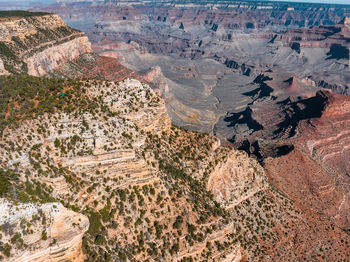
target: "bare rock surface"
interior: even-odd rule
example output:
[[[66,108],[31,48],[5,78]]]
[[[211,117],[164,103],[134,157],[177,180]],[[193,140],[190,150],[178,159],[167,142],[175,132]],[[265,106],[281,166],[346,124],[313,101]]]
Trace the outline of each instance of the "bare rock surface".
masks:
[[[11,235],[20,236],[20,231],[23,230],[29,232],[22,238],[16,236],[16,240],[26,247],[26,251],[20,250],[12,249],[13,255],[10,259],[5,259],[5,261],[62,261],[62,259],[72,261],[84,261],[84,255],[81,248],[83,234],[88,230],[89,222],[87,217],[67,209],[60,203],[34,204],[17,204],[9,202],[5,199],[1,199],[0,206],[1,211],[0,222],[2,229],[5,233],[2,238],[2,242],[10,242]]]
[[[78,58],[82,54],[92,52],[91,45],[87,38],[82,32],[68,27],[62,19],[58,15],[48,14],[44,14],[36,16],[18,17],[2,18],[0,21],[0,40],[2,48],[0,56],[2,60],[3,67],[0,67],[0,74],[5,75],[9,73],[26,73],[36,76],[41,76],[56,69],[65,62]]]

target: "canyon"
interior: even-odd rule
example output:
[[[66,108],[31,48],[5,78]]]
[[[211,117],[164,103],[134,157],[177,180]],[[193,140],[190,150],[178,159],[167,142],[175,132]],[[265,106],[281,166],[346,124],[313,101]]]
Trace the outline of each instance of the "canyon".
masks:
[[[146,75],[145,79],[154,88],[159,90],[166,102],[167,109],[173,122],[178,125],[194,130],[214,134],[225,143],[229,142],[233,131],[223,119],[232,112],[239,112],[241,108],[254,101],[245,94],[258,88],[259,84],[254,81],[259,75],[272,71],[277,85],[284,85],[284,81],[292,77],[296,78],[310,93],[322,88],[327,88],[341,94],[348,94],[349,69],[348,42],[349,35],[347,18],[350,14],[349,6],[260,2],[255,3],[244,1],[192,3],[183,4],[175,2],[172,4],[153,1],[148,3],[124,2],[100,4],[96,3],[69,3],[53,5],[42,10],[60,14],[68,24],[85,32],[92,43],[93,50],[100,55],[117,58],[122,65],[141,75]]]
[[[48,255],[54,262],[58,254],[79,262],[82,245],[85,259],[96,261],[111,259],[122,260],[164,259],[168,261],[191,258],[195,260],[220,260],[238,258],[252,260],[258,257],[265,260],[281,258],[309,259],[314,256],[331,258],[335,260],[347,258],[349,236],[327,217],[311,210],[305,211],[277,189],[268,183],[267,174],[258,162],[243,152],[229,147],[222,147],[219,140],[212,136],[182,129],[172,125],[163,101],[147,85],[135,80],[125,80],[121,82],[86,80],[82,82],[66,82],[73,87],[65,93],[77,98],[73,102],[80,104],[79,111],[67,111],[71,102],[64,100],[64,111],[56,109],[54,113],[40,114],[33,119],[24,119],[18,124],[10,122],[2,132],[1,151],[2,178],[8,186],[1,196],[20,202],[61,201],[44,206],[21,207],[21,211],[10,211],[9,226],[17,229],[19,221],[24,225],[23,231],[4,231],[2,239],[2,251],[10,248],[10,258],[26,261]],[[65,210],[63,206],[81,212],[84,216]],[[59,232],[55,231],[57,220],[62,222]],[[51,214],[53,219],[42,219],[42,214]],[[27,240],[41,237],[41,241],[32,243]],[[14,201],[10,209],[18,210]],[[15,77],[8,81],[21,81]],[[78,99],[77,94],[86,94]],[[24,216],[30,224],[23,222]],[[67,239],[64,245],[60,239]],[[290,245],[291,241],[299,244]],[[39,213],[39,219],[34,218]]]
[[[61,3],[34,9],[35,13],[3,13],[0,22],[1,39],[0,44],[0,93],[0,197],[1,258],[5,261],[233,261],[349,261],[349,237],[349,119],[350,115],[349,80],[349,6],[287,4],[237,1],[200,4],[119,2],[121,3]]]

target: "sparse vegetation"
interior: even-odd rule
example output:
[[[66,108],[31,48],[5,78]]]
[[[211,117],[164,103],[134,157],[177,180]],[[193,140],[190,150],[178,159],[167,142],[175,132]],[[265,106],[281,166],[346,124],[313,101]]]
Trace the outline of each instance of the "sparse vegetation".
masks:
[[[14,10],[12,11],[0,11],[0,18],[20,17],[29,17],[40,16],[47,15],[50,13],[42,12],[31,12],[20,10]]]
[[[90,226],[83,239],[83,250],[90,261],[109,261],[113,256],[122,261],[172,260],[187,248],[207,247],[197,254],[182,257],[182,261],[205,261],[214,255],[223,258],[226,252],[239,245],[252,256],[262,259],[268,252],[268,246],[276,245],[292,225],[300,221],[299,215],[290,201],[274,190],[262,190],[227,211],[222,202],[217,202],[215,197],[207,188],[209,176],[219,164],[225,162],[233,150],[215,146],[216,139],[210,135],[187,131],[174,125],[169,127],[162,120],[159,124],[154,118],[149,122],[162,130],[158,132],[146,130],[138,117],[132,118],[135,111],[152,118],[162,106],[158,98],[146,86],[124,86],[109,82],[93,80],[88,81],[58,80],[20,76],[2,77],[2,81],[11,87],[5,91],[10,111],[6,105],[2,107],[3,124],[1,153],[5,164],[0,171],[0,195],[14,202],[30,202],[43,203],[59,200],[64,206],[89,217]],[[44,226],[51,221],[39,216],[31,221],[21,222],[20,233],[16,235],[12,226],[2,225],[6,241],[11,244],[11,248],[2,245],[0,250],[5,257],[11,250],[25,248],[23,235],[35,233],[35,226],[41,224],[41,240],[52,246],[57,243],[49,238]],[[221,240],[209,240],[216,234],[220,234]],[[118,107],[113,107],[111,99],[119,102]],[[254,173],[259,176],[259,169],[252,167]],[[249,190],[249,186],[241,188],[244,193]],[[24,90],[16,86],[26,86],[29,90]],[[280,229],[280,233],[275,233],[276,226]],[[129,97],[134,97],[132,106]]]

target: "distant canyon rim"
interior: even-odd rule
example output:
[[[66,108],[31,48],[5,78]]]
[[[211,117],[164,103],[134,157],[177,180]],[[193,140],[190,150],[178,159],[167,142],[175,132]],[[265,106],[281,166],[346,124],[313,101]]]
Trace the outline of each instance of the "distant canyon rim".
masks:
[[[350,75],[349,64],[349,21],[342,20],[350,14],[350,6],[341,6],[291,3],[287,4],[260,2],[256,3],[240,1],[196,2],[180,3],[176,2],[117,2],[113,4],[67,3],[47,7],[44,11],[57,13],[71,26],[85,32],[92,44],[94,51],[103,56],[118,58],[121,64],[143,76],[150,85],[161,93],[166,102],[167,109],[174,123],[189,129],[215,134],[225,143],[238,142],[240,134],[252,132],[248,124],[232,123],[230,116],[244,112],[261,103],[274,108],[281,101],[289,97],[310,96],[320,89],[327,88],[336,93],[348,95]],[[269,85],[260,80],[262,76],[270,79]]]

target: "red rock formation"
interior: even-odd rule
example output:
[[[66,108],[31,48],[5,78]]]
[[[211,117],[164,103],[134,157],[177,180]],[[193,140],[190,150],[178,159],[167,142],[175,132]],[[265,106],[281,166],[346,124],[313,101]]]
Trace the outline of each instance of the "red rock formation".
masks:
[[[137,74],[121,65],[116,58],[104,56],[98,56],[94,54],[85,54],[77,59],[69,62],[60,67],[58,71],[62,74],[66,76],[74,78],[101,79],[113,81],[121,81],[127,78],[131,78],[140,79],[140,78]]]
[[[316,47],[331,48],[333,44],[341,45],[347,47],[350,40],[350,35],[349,18],[345,17],[339,24],[328,26],[316,26],[309,28],[291,29],[277,36],[276,40],[279,40],[291,46],[298,44],[302,47]]]
[[[350,97],[336,94],[328,90],[322,90],[311,96],[306,95],[302,98],[292,97],[282,100],[274,97],[280,90],[274,89],[271,94],[262,98],[255,94],[259,102],[251,105],[249,109],[229,116],[227,120],[236,129],[236,134],[232,141],[238,146],[260,158],[267,172],[270,182],[287,195],[305,210],[313,210],[328,217],[338,226],[346,230],[350,229],[350,145]],[[284,81],[288,91],[296,88],[301,89],[300,85],[294,77]],[[267,78],[263,83],[273,85],[274,81]],[[244,131],[244,127],[248,127],[250,130]],[[273,102],[275,98],[279,102]]]
[[[307,119],[303,119],[297,124],[295,136],[284,141],[294,145],[294,150],[288,154],[275,158],[267,158],[264,162],[271,181],[278,187],[288,194],[291,198],[297,201],[303,206],[311,208],[327,215],[332,218],[337,225],[345,229],[350,229],[350,193],[348,189],[350,184],[350,98],[347,96],[338,95],[327,90],[317,92],[316,96],[309,99],[314,99],[319,102],[314,110],[319,110],[320,117],[316,117]]]

